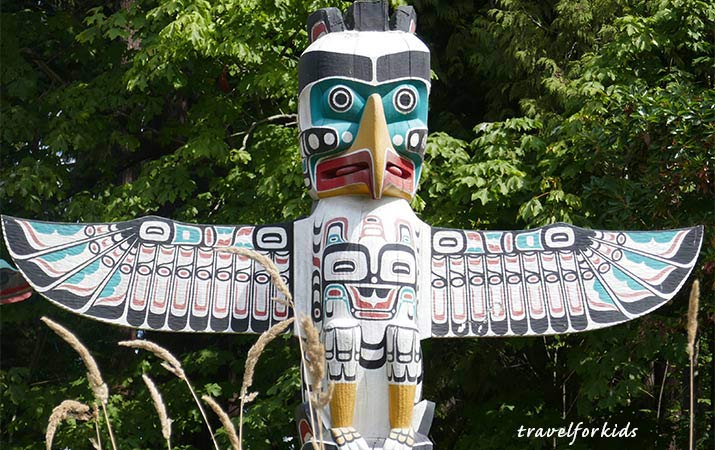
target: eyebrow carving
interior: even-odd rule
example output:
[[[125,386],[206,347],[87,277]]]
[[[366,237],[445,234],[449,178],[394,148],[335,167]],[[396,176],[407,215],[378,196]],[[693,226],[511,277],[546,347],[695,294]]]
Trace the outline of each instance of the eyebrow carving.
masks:
[[[368,82],[372,81],[372,62],[369,57],[352,54],[347,54],[323,51],[315,51],[304,54],[300,59],[298,67],[299,85],[299,93],[308,84],[324,78],[337,76],[355,79]]]
[[[376,74],[378,82],[382,82],[396,79],[407,78],[421,78],[429,83],[430,79],[430,57],[429,53],[416,51],[408,51],[404,52],[385,55],[378,58]]]

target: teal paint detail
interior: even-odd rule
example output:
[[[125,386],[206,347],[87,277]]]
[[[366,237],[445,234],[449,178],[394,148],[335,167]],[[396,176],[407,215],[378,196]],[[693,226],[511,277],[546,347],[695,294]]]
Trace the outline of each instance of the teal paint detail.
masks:
[[[122,275],[119,271],[116,271],[109,280],[105,286],[100,293],[99,298],[105,298],[110,296],[114,294],[116,288],[121,281]]]
[[[593,288],[598,296],[598,300],[604,303],[609,304],[615,307],[616,306],[613,299],[598,279],[594,279],[594,283]]]
[[[251,243],[242,242],[234,241],[232,245],[232,246],[242,248],[253,249],[253,247]]]
[[[630,239],[639,244],[647,244],[653,241],[657,243],[662,244],[670,242],[674,240],[679,232],[680,231],[674,230],[676,231],[668,231],[646,232],[627,232],[625,233]]]
[[[615,277],[618,281],[625,282],[629,289],[633,291],[641,291],[646,290],[643,286],[631,277],[618,268],[614,266],[612,266],[613,273]]]
[[[311,121],[314,126],[325,126],[340,129],[335,125],[350,123],[358,126],[368,98],[374,94],[380,95],[388,127],[392,136],[401,131],[406,131],[411,128],[427,128],[428,106],[428,89],[425,82],[418,80],[406,80],[381,84],[376,86],[342,78],[330,78],[317,83],[310,88],[310,101]],[[394,108],[393,97],[400,87],[411,86],[417,93],[417,104],[414,110],[407,114],[401,113]],[[336,112],[329,106],[328,97],[331,90],[337,86],[345,86],[353,95],[353,105],[344,112]],[[350,144],[341,142],[342,146]]]
[[[503,232],[485,232],[484,234],[485,236],[488,241],[492,241],[497,240],[495,241],[500,241],[502,236],[503,236]]]
[[[84,230],[87,225],[62,224],[50,223],[28,222],[34,230],[40,233],[45,234],[51,234],[56,233],[65,236],[73,235]]]
[[[515,238],[515,245],[518,250],[543,250],[543,245],[541,241],[541,234],[539,231],[529,232],[517,234]]]
[[[491,250],[489,245],[497,245],[501,250],[502,246],[502,238],[504,234],[503,232],[484,232],[485,240],[485,244],[486,248]]]
[[[68,284],[73,284],[77,285],[81,283],[84,278],[94,273],[99,269],[101,261],[97,260],[86,267],[71,277],[65,282]]]
[[[236,229],[236,227],[224,226],[216,226],[213,228],[215,228],[217,235],[231,235]]]
[[[334,302],[338,302],[343,303],[348,311],[350,310],[350,306],[349,297],[347,292],[344,286],[337,284],[328,284],[324,289],[323,294],[324,303]],[[338,290],[341,294],[338,296],[329,296],[328,293],[332,290]]]
[[[416,293],[414,289],[410,287],[404,287],[400,289],[398,300],[398,306],[397,310],[399,315],[402,311],[403,308],[407,308],[411,309],[411,317],[416,317]],[[405,294],[411,294],[412,298],[411,300],[405,298]]]
[[[626,250],[624,251],[624,255],[627,260],[636,264],[644,264],[649,268],[655,270],[661,270],[671,266],[670,265],[654,259]]]
[[[197,245],[201,244],[202,239],[202,235],[200,229],[196,227],[174,224],[175,231],[174,238],[172,244],[186,244]]]
[[[372,85],[344,78],[330,78],[321,81],[310,87],[310,106],[311,124],[315,127],[331,128],[337,132],[338,144],[335,150],[309,156],[306,168],[313,184],[316,184],[315,171],[317,164],[323,159],[337,155],[349,149],[357,136],[360,122],[367,99],[373,94],[380,94],[390,137],[401,136],[403,141],[398,145],[393,144],[394,149],[402,156],[411,160],[415,168],[415,185],[419,182],[423,161],[423,156],[406,150],[407,133],[413,129],[427,129],[429,91],[427,84],[420,80],[404,80],[376,85]],[[394,108],[393,98],[400,88],[410,86],[417,94],[417,103],[414,110],[405,115]],[[343,112],[336,112],[329,105],[328,98],[332,88],[342,86],[348,89],[353,95],[353,103],[349,109]],[[352,136],[352,140],[346,142],[343,135],[347,132]]]
[[[75,246],[53,252],[40,258],[48,262],[57,262],[65,259],[72,256],[76,256],[84,252],[89,244],[85,243],[80,245]]]

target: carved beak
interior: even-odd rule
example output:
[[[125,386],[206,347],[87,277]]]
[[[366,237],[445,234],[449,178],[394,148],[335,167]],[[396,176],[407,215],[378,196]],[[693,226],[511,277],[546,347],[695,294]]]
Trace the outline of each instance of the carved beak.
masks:
[[[382,197],[386,165],[386,154],[392,147],[391,142],[381,98],[379,94],[373,94],[368,98],[359,126],[358,133],[353,144],[348,151],[348,153],[365,149],[369,151],[372,159],[372,178],[371,193],[373,198],[378,199]]]

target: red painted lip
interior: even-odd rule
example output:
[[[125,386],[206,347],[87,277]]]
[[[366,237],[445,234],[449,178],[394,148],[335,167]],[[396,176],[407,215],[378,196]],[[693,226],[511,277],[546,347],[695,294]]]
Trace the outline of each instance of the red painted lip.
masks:
[[[319,162],[316,168],[316,189],[320,192],[354,184],[365,184],[373,191],[372,171],[373,163],[372,158],[368,150],[363,150],[351,154],[330,159]]]
[[[351,299],[354,307],[358,310],[363,311],[380,311],[384,312],[392,310],[397,297],[397,288],[388,286],[386,287],[379,286],[373,287],[359,287],[348,285],[348,290],[351,295]],[[366,294],[371,296],[366,298]]]
[[[316,168],[316,191],[321,192],[356,184],[363,184],[367,186],[372,194],[376,193],[373,184],[373,161],[369,150],[361,150],[351,154],[337,157],[319,162]],[[383,183],[385,188],[391,185],[402,191],[412,194],[414,186],[414,163],[410,160],[396,154],[391,151],[387,151],[385,174]]]
[[[414,185],[414,163],[410,160],[392,152],[388,152],[386,160],[386,172],[384,180],[384,187],[391,185],[402,191],[412,194]]]

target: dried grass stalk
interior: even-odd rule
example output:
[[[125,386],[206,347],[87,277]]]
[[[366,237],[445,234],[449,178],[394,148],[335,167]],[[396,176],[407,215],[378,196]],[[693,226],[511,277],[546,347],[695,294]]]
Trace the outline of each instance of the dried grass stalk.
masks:
[[[251,348],[248,353],[245,365],[245,370],[240,394],[242,402],[247,398],[248,390],[252,384],[256,365],[261,355],[268,344],[278,336],[285,332],[288,327],[294,322],[294,316],[288,319],[277,323],[265,332],[261,334],[256,342]]]
[[[180,379],[186,379],[185,373],[179,360],[175,357],[166,349],[153,342],[146,340],[130,340],[128,341],[120,341],[117,345],[138,349],[142,349],[150,352],[165,362],[161,364],[165,369],[172,373]]]
[[[300,320],[302,331],[303,329],[305,343],[304,350],[304,356],[306,368],[310,377],[310,384],[313,391],[311,398],[317,408],[321,408],[328,404],[332,396],[332,385],[329,385],[327,390],[322,389],[322,382],[325,375],[326,361],[324,344],[320,340],[319,333],[312,320],[306,316],[302,316]]]
[[[91,439],[93,446],[98,450],[102,450],[102,445],[100,429],[99,422],[99,408],[96,401],[92,404],[92,410],[95,427],[96,435],[96,441]]]
[[[62,421],[72,418],[78,420],[87,421],[93,418],[93,416],[88,405],[72,400],[64,400],[61,404],[54,408],[50,416],[46,433],[46,449],[51,450],[53,440],[57,428]]]
[[[695,443],[694,431],[695,413],[694,377],[695,359],[695,340],[697,335],[698,325],[697,319],[699,306],[699,281],[697,278],[693,283],[690,294],[688,314],[688,321],[687,325],[688,337],[687,351],[689,358],[689,366],[690,371],[689,378],[690,390],[689,425],[689,449],[693,450]]]
[[[256,393],[248,394],[248,390],[252,384],[255,367],[261,354],[269,342],[282,333],[294,322],[294,317],[275,325],[270,329],[262,334],[248,353],[240,396],[241,400],[239,426],[239,443],[242,443],[243,415],[244,404],[255,399]],[[251,249],[236,247],[217,247],[213,251],[222,252],[227,252],[247,257],[262,265],[271,277],[272,282],[286,299],[275,298],[273,300],[285,304],[295,310],[292,295],[272,260],[264,255]],[[299,340],[302,363],[302,369],[310,371],[310,379],[321,383],[324,375],[325,365],[325,352],[319,340],[317,331],[311,321],[309,331],[312,335],[306,338],[313,343],[308,350],[311,354],[307,355],[299,330],[296,334]],[[306,383],[311,425],[315,431],[317,414],[316,406],[322,407],[329,402],[332,392],[330,388],[324,393],[320,390],[319,395],[315,396],[311,393],[311,383]],[[312,440],[312,445],[317,450],[323,447],[322,438],[322,425],[319,424],[320,435],[320,446],[316,442],[316,436]]]
[[[700,290],[699,287],[699,281],[697,278],[693,283],[690,294],[687,327],[688,334],[687,353],[692,358],[694,354],[694,345],[698,327],[697,317],[698,315]]]
[[[239,432],[238,439],[240,445],[242,443],[243,417],[244,405],[256,398],[257,393],[248,394],[248,390],[252,384],[256,366],[261,354],[269,343],[282,333],[294,322],[294,316],[276,324],[260,335],[258,339],[248,352],[240,394],[240,400]]]
[[[179,378],[184,381],[200,411],[208,430],[214,446],[215,450],[220,450],[212,430],[205,412],[192,385],[187,377],[179,360],[175,357],[166,349],[153,342],[145,340],[132,340],[128,341],[120,341],[118,345],[131,348],[147,350],[164,361],[161,366]]]
[[[168,416],[166,408],[161,395],[152,379],[143,373],[142,378],[148,389],[154,405],[159,417],[161,426],[162,435],[166,441],[168,449],[171,450],[170,440],[171,436],[171,421]]]
[[[227,433],[233,450],[239,450],[242,448],[234,426],[226,412],[222,409],[214,399],[207,395],[203,395],[202,398],[211,408],[219,418],[223,426]]]
[[[75,335],[67,329],[57,323],[46,317],[40,319],[59,336],[69,344],[81,357],[87,369],[87,374],[90,386],[95,396],[102,404],[106,404],[108,397],[108,390],[107,386],[103,380],[97,364],[87,349]]]
[[[111,443],[113,449],[116,450],[117,448],[107,410],[108,392],[108,388],[102,377],[96,362],[87,349],[73,333],[59,324],[46,317],[40,319],[59,336],[69,344],[81,357],[87,369],[87,374],[90,386],[96,399],[100,401]]]
[[[248,257],[263,266],[270,276],[273,283],[282,294],[284,295],[285,299],[275,298],[273,300],[291,307],[294,308],[292,296],[279,271],[271,259],[264,255],[254,250],[241,247],[229,247],[224,246],[214,248],[214,251],[219,252],[226,252]]]

